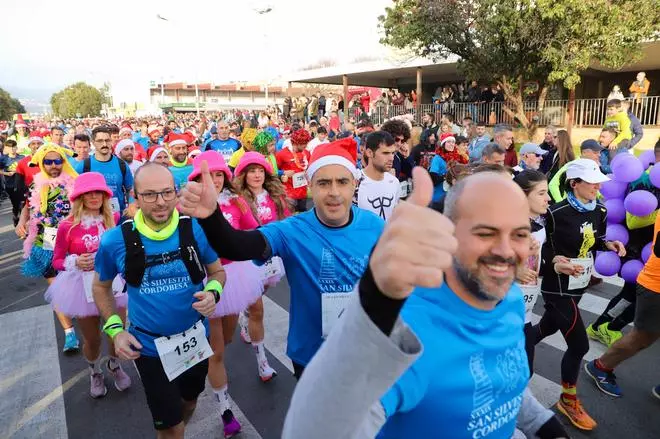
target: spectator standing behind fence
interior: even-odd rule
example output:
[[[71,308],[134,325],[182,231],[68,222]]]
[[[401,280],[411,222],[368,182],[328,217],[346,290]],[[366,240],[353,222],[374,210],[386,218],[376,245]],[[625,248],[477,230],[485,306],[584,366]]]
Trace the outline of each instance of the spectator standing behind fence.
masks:
[[[607,98],[607,101],[610,101],[614,99],[623,100],[624,100],[624,96],[621,90],[619,85],[614,85],[612,89]]]

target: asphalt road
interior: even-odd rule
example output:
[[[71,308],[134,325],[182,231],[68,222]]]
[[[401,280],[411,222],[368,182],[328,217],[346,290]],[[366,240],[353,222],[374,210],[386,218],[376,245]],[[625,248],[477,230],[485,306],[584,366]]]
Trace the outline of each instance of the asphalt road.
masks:
[[[123,365],[133,380],[133,387],[122,393],[116,391],[107,375],[108,395],[98,401],[88,397],[89,377],[86,365],[80,354],[62,355],[63,333],[43,297],[45,282],[40,279],[26,279],[20,275],[21,243],[14,234],[7,202],[3,202],[0,208],[0,326],[4,337],[0,338],[0,417],[0,438],[81,438],[154,437],[150,416],[138,375],[132,363]],[[229,376],[229,392],[235,404],[235,412],[244,426],[240,438],[278,438],[295,383],[285,351],[288,320],[288,285],[284,281],[270,292],[265,300],[266,344],[270,364],[280,373],[273,381],[265,384],[258,379],[255,359],[251,349],[236,335],[226,354],[226,363]],[[617,375],[625,394],[623,398],[616,400],[601,394],[582,373],[577,389],[585,407],[600,424],[595,431],[586,435],[568,426],[572,437],[611,439],[656,439],[660,437],[660,402],[651,396],[650,388],[660,382],[660,344],[657,344],[618,368]],[[551,337],[537,347],[534,377],[531,384],[536,397],[547,406],[551,406],[559,396],[559,366],[565,346],[560,337]],[[200,398],[198,409],[187,429],[186,437],[222,438],[220,421],[208,386]],[[590,291],[581,304],[583,319],[591,323],[618,289],[611,284],[604,283]],[[593,342],[588,358],[596,357],[605,348]],[[543,306],[539,302],[534,310],[539,316]]]

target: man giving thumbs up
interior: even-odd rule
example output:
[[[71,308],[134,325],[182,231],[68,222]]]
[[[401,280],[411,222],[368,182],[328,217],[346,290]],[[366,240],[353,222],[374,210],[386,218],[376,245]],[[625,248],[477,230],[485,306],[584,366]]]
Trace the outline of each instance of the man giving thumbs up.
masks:
[[[284,438],[308,437],[312,427],[316,438],[344,437],[359,438],[471,438],[476,437],[511,438],[529,376],[524,344],[524,306],[521,292],[514,282],[516,265],[529,256],[529,209],[524,194],[510,179],[495,173],[477,174],[458,182],[447,195],[445,210],[449,220],[423,207],[430,199],[432,188],[426,174],[415,168],[415,191],[407,203],[398,206],[373,251],[367,271],[361,280],[359,290],[360,303],[353,302],[342,321],[310,364],[293,397],[283,433]]]

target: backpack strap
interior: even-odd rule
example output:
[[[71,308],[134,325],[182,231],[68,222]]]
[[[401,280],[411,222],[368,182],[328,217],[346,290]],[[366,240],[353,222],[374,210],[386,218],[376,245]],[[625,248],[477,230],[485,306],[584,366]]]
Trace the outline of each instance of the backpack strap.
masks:
[[[146,253],[139,232],[135,229],[133,220],[128,220],[121,224],[121,229],[124,240],[126,254],[125,258],[123,275],[126,282],[132,286],[138,288],[141,286],[142,280],[146,267]]]
[[[91,158],[87,157],[89,158],[84,159],[83,164],[83,173],[85,173],[90,172],[91,168]]]
[[[122,184],[124,180],[126,175],[127,169],[127,165],[125,161],[119,158],[119,165],[122,176]]]
[[[198,284],[202,282],[206,276],[206,272],[199,255],[199,249],[195,240],[192,224],[192,219],[188,216],[180,216],[178,228],[179,232],[179,243],[181,258],[186,267],[193,284]]]

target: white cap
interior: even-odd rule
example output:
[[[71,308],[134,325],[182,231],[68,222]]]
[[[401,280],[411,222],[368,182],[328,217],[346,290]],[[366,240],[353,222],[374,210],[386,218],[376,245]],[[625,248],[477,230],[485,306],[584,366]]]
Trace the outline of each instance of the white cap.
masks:
[[[566,171],[566,178],[570,180],[571,179],[579,178],[585,182],[593,184],[602,183],[610,180],[611,179],[602,173],[597,163],[593,160],[580,158],[568,163]]]
[[[521,148],[519,152],[521,156],[522,155],[526,154],[531,153],[539,155],[545,155],[549,152],[540,147],[538,144],[532,143],[525,143]]]

